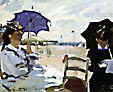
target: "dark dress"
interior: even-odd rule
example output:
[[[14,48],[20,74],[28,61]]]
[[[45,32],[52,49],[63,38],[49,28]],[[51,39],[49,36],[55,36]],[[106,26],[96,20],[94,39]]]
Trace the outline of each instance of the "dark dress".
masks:
[[[101,61],[105,59],[111,59],[110,53],[108,49],[100,49],[96,48],[94,49],[90,49],[88,52],[87,58],[88,57],[89,57],[91,61],[91,66],[89,66],[89,69],[92,73],[93,71],[93,74],[90,80],[89,81],[90,88],[90,92],[108,92],[110,91],[105,91],[105,89],[103,91],[101,88],[106,85],[109,86],[107,85],[112,85],[113,81],[113,75],[108,73],[105,73],[105,71],[106,67],[102,68],[99,67],[99,64],[101,64],[100,60]],[[105,87],[103,88],[108,88],[109,87]]]

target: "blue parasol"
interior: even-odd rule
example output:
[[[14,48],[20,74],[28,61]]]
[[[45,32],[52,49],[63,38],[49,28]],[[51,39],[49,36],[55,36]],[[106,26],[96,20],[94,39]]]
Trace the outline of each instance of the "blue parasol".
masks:
[[[21,11],[23,12],[15,13],[15,18],[10,21],[10,22],[15,21],[19,22],[24,28],[24,32],[33,32],[37,35],[39,31],[44,30],[45,31],[49,31],[49,27],[48,27],[47,23],[51,21],[45,17],[40,13],[33,11],[25,10]]]

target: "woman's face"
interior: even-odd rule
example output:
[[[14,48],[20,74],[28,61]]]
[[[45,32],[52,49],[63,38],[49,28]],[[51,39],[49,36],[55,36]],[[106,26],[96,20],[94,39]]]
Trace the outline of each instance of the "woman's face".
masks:
[[[104,47],[108,44],[108,40],[104,41],[99,39],[96,39],[96,40],[101,47],[104,48],[106,48]]]
[[[9,37],[11,44],[18,45],[19,45],[22,37],[21,31],[16,31],[12,34],[9,34]]]

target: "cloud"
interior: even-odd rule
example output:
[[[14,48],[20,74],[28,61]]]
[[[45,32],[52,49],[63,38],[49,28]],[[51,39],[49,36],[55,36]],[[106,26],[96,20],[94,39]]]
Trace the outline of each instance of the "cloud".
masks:
[[[3,5],[8,3],[10,1],[8,0],[0,0],[0,5]]]
[[[101,0],[97,3],[98,2],[90,3],[90,5],[89,5],[80,12],[80,15],[90,19],[92,20],[101,19],[108,17],[112,17],[113,19],[113,14],[111,10],[113,7],[111,3],[112,3],[113,1],[111,2],[111,0],[107,1],[103,1]],[[109,6],[111,7],[108,7]]]
[[[23,0],[13,0],[9,2],[5,8],[8,12],[12,12],[22,9],[23,4]]]
[[[45,3],[49,1],[47,0],[32,0],[33,2],[40,3]],[[50,3],[52,0],[49,0]]]
[[[22,10],[25,9],[31,10],[32,4],[34,7],[34,9],[32,10],[39,12],[43,15],[47,17],[47,18],[51,20],[52,24],[52,26],[50,28],[50,34],[54,36],[53,37],[54,39],[58,38],[57,35],[62,33],[66,38],[67,34],[66,34],[68,31],[68,38],[72,39],[71,34],[70,36],[72,30],[74,30],[78,32],[78,34],[79,34],[84,31],[87,27],[89,22],[94,21],[102,20],[102,19],[107,17],[113,20],[113,11],[112,13],[113,5],[112,7],[113,0],[99,0],[97,3],[97,0],[59,0],[61,1],[57,0],[0,0],[0,5],[4,5],[1,10],[1,6],[0,7],[0,20],[5,21],[7,20],[5,18],[9,19],[9,15],[10,15],[17,12]],[[47,34],[45,33],[45,31],[43,35]],[[56,32],[56,36],[55,34]]]

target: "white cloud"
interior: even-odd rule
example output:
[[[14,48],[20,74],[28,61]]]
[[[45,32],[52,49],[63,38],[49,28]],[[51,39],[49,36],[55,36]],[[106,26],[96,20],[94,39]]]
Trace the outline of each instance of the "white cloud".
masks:
[[[23,0],[12,0],[8,3],[7,3],[6,7],[5,7],[8,12],[14,12],[21,9],[23,5]]]
[[[112,14],[111,10],[113,7],[111,4],[111,2],[110,1],[112,0],[107,1],[100,0],[97,4],[97,2],[92,3],[91,2],[89,6],[83,9],[80,13],[80,15],[85,17],[88,18],[93,21],[101,19],[102,20],[104,18],[109,17],[113,17],[112,15],[113,13]],[[108,7],[109,5],[110,7]],[[112,6],[110,6],[110,5],[111,5]]]
[[[9,2],[9,0],[0,0],[0,5],[3,5]]]
[[[22,0],[0,0],[0,5],[3,5],[1,6],[0,7],[0,20],[5,23],[7,20],[11,20],[14,16],[13,14],[21,11],[24,9],[26,9],[31,10],[32,6],[35,8],[33,10],[39,12],[46,17],[51,20],[52,24],[52,25],[50,28],[50,32],[39,32],[38,36],[39,35],[40,35],[49,39],[55,38],[53,39],[59,39],[59,36],[57,35],[63,34],[65,40],[72,40],[73,38],[71,32],[73,30],[75,30],[79,35],[78,39],[83,39],[80,37],[80,33],[84,31],[87,27],[89,22],[92,21],[96,21],[101,20],[108,17],[109,18],[112,20],[113,20],[113,11],[112,13],[113,5],[112,7],[113,0],[99,0],[97,3],[97,0],[59,0]],[[50,37],[47,36],[51,34],[51,37],[49,36]]]

